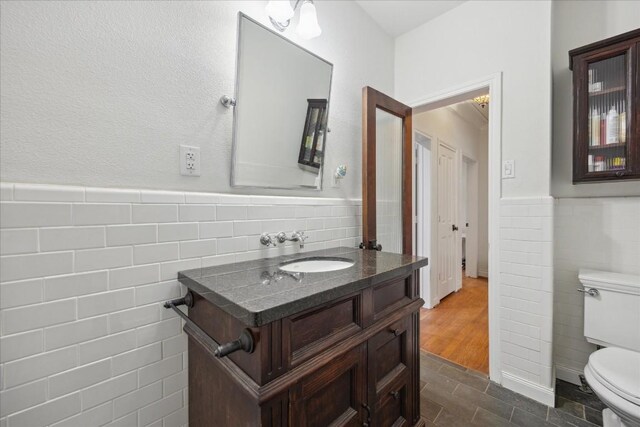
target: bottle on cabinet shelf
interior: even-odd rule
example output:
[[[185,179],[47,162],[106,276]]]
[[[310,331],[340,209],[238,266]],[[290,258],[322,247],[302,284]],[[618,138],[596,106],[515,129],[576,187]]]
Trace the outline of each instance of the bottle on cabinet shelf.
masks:
[[[625,143],[626,141],[626,114],[624,102],[622,102],[622,106],[621,111],[618,118],[619,120],[619,125],[618,129],[619,133],[619,143]]]
[[[611,165],[609,169],[617,170],[621,169],[625,169],[625,163],[626,159],[623,157],[614,157],[611,161]]]
[[[591,124],[590,129],[590,146],[596,146],[600,145],[600,114],[594,106],[591,116],[590,120]]]
[[[606,119],[606,145],[619,143],[619,116],[617,111],[613,105],[607,114]]]

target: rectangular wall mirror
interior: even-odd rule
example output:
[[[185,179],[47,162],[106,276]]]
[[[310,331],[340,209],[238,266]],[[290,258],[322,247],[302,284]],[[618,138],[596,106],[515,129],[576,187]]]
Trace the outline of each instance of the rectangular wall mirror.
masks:
[[[231,185],[238,187],[256,187],[294,189],[306,188],[320,190],[322,185],[322,172],[326,147],[327,122],[333,65],[240,13],[238,28],[238,48],[236,84],[236,105],[234,111],[234,131]]]

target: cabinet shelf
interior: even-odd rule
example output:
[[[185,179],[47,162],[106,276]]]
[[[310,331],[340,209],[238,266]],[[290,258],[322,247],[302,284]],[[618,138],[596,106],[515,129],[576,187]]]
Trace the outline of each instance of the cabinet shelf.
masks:
[[[591,97],[598,96],[615,93],[624,92],[626,91],[626,86],[617,86],[619,87],[614,87],[606,89],[599,91],[589,92],[589,96]]]
[[[595,146],[590,146],[587,148],[591,151],[611,151],[619,149],[623,149],[628,145],[625,143],[620,143],[618,144],[614,144]]]

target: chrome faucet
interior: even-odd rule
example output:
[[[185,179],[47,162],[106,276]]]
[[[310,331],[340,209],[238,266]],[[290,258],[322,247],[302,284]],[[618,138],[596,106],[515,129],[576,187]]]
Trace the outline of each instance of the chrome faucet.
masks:
[[[264,232],[260,237],[260,243],[265,246],[269,247],[273,246],[273,247],[277,246],[277,243],[285,243],[286,241],[299,242],[300,244],[300,249],[304,248],[304,242],[308,237],[304,231],[293,231],[289,238],[285,232],[280,232],[274,235]]]
[[[300,242],[300,249],[304,248],[304,243],[308,236],[302,231],[293,231],[290,238],[286,236],[288,235],[284,232],[280,232],[274,237],[279,243],[283,243],[287,241]]]
[[[304,231],[294,231],[290,239],[292,241],[301,243],[300,244],[300,249],[304,248],[304,244],[305,240],[309,237],[305,235]]]

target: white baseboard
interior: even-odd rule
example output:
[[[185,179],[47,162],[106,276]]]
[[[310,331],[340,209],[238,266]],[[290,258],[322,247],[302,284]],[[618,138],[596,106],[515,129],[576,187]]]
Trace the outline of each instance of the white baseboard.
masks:
[[[556,378],[577,385],[582,385],[578,376],[583,374],[583,371],[556,364],[555,368],[556,374]]]
[[[539,402],[548,406],[555,407],[555,394],[554,389],[539,385],[522,378],[520,378],[508,372],[502,371],[502,386]]]
[[[435,308],[440,302],[441,301],[437,299],[432,301],[426,301],[425,299],[425,304],[422,306],[429,309]]]
[[[480,269],[478,269],[478,276],[485,278],[488,278],[489,276],[488,270]]]

